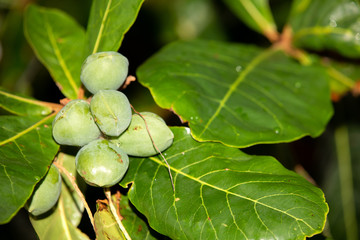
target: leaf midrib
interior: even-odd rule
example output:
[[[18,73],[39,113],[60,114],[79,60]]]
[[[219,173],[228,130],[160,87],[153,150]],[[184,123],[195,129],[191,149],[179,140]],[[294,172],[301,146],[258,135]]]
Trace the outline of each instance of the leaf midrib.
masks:
[[[56,112],[52,114],[51,114],[37,122],[31,126],[22,131],[11,137],[1,142],[0,141],[0,146],[1,146],[9,142],[15,141],[17,139],[21,137],[29,132],[33,130],[40,125],[45,122],[52,117],[57,114]]]
[[[240,2],[252,18],[258,26],[264,32],[266,32],[267,29],[273,29],[273,25],[268,22],[262,15],[254,5],[252,2],[253,1],[245,0],[239,0]]]
[[[40,101],[27,98],[19,96],[5,92],[1,90],[0,89],[0,94],[6,96],[6,97],[14,99],[19,101],[24,102],[38,106],[48,108],[45,104]]]
[[[211,124],[219,114],[224,107],[226,103],[228,100],[236,90],[238,87],[244,80],[249,73],[258,65],[267,58],[271,56],[273,54],[278,51],[278,50],[274,48],[271,48],[267,50],[256,56],[249,64],[241,73],[234,83],[231,84],[229,89],[219,103],[219,105],[215,112],[210,118],[199,135],[197,136],[201,137],[207,130]]]
[[[109,0],[105,10],[103,18],[102,18],[100,27],[95,43],[94,47],[92,52],[93,54],[97,52],[99,47],[102,36],[103,30],[104,32],[105,23],[107,19],[109,11],[112,1],[113,0]]]
[[[52,46],[56,57],[60,65],[60,66],[69,82],[76,95],[78,94],[78,90],[79,90],[74,80],[72,75],[69,70],[63,58],[59,48],[56,42],[52,28],[48,23],[47,18],[45,21],[45,25],[46,29],[51,45]]]
[[[261,202],[251,198],[238,194],[229,191],[208,183],[183,172],[182,171],[171,166],[170,165],[170,169],[175,172],[196,182],[203,186],[207,186],[214,189],[225,193],[228,195],[232,195],[254,203],[254,204],[258,204],[268,208],[286,215],[294,219],[294,220],[303,222],[304,224],[312,230],[316,230],[314,228],[302,219],[300,219],[286,212]],[[156,163],[165,167],[169,167],[167,165],[158,159],[154,157],[150,157],[149,159],[150,159]]]

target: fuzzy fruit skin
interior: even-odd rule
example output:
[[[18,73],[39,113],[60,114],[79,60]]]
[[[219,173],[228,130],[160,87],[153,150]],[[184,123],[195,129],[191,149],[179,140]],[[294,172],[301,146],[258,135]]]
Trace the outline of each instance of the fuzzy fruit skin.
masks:
[[[87,57],[82,66],[80,79],[84,85],[90,92],[94,94],[100,90],[115,90],[119,88],[124,82],[128,74],[128,68],[129,64],[128,59],[121,54],[117,52],[111,51],[106,52],[99,52],[91,55]]]
[[[89,103],[83,100],[76,99],[71,101],[59,111],[52,123],[52,131],[54,140],[59,144],[63,145],[82,146],[100,137],[101,133],[99,129],[95,123],[92,115],[90,111],[90,107]]]
[[[120,181],[123,177],[128,169],[129,164],[129,160],[127,154],[121,149],[114,144],[106,140],[99,139],[93,141],[86,145],[81,148],[77,154],[75,162],[77,171],[84,180],[90,185],[100,187],[110,187],[114,185]]]
[[[90,108],[93,115],[96,123],[100,129],[103,133],[109,136],[118,136],[127,129],[131,121],[132,113],[129,101],[127,97],[121,92],[114,90],[99,90],[93,97],[90,104]]]
[[[140,157],[146,157],[158,154],[153,144],[149,135],[144,121],[142,117],[137,114],[133,114],[132,120],[130,125],[126,131],[116,139],[110,140],[116,144],[125,151],[128,155]],[[160,151],[163,151],[170,147],[173,142],[174,135],[170,129],[166,124],[163,119],[154,113],[143,112],[139,114],[141,114],[145,119],[151,135],[156,145]]]
[[[55,205],[59,198],[61,190],[61,185],[62,183],[60,174],[58,169],[52,164],[47,174],[41,182],[39,182],[34,191],[31,198],[29,199],[27,207],[28,211],[34,216],[38,216],[45,213],[51,209]]]

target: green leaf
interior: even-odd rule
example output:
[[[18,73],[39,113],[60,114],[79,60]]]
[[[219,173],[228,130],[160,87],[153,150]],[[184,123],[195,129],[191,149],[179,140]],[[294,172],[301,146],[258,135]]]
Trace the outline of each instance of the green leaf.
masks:
[[[104,51],[116,51],[119,49],[125,33],[127,32],[134,22],[137,16],[141,6],[144,0],[134,0],[130,1],[126,0],[94,0],[91,8],[90,17],[88,22],[87,33],[88,54]]]
[[[40,7],[34,5],[30,5],[25,12],[25,17],[24,28],[26,37],[39,59],[45,66],[47,68],[60,89],[65,96],[71,99],[77,99],[80,86],[80,74],[81,66],[84,60],[83,52],[85,41],[85,32],[81,26],[72,18],[59,10]]]
[[[275,22],[274,22],[268,0],[225,0],[231,10],[235,12],[238,16],[241,19],[250,27],[257,32],[261,33],[267,37],[272,41],[277,41],[278,35]]]
[[[5,223],[9,221],[26,202],[30,196],[37,182],[45,175],[50,164],[58,150],[59,146],[53,141],[51,133],[51,121],[55,115],[50,115],[44,118],[36,117],[0,116],[0,188],[2,204],[0,206],[0,223]]]
[[[170,44],[142,65],[137,72],[138,79],[145,86],[149,88],[156,102],[160,107],[173,109],[184,120],[189,122],[193,136],[200,141],[220,141],[228,146],[243,147],[260,143],[272,143],[292,141],[306,135],[317,136],[323,131],[332,113],[328,83],[324,69],[316,66],[303,66],[288,57],[282,52],[272,48],[267,50],[247,45],[202,41],[180,42]]]
[[[331,92],[339,96],[343,95],[348,92],[352,90],[356,87],[356,83],[360,78],[360,69],[358,64],[347,62],[342,62],[327,58],[327,59],[323,60],[322,62],[325,67],[327,67],[327,72],[329,76],[330,80],[330,84]]]
[[[35,99],[11,93],[4,89],[0,87],[0,108],[2,108],[11,113],[18,115],[47,115],[51,113],[52,109],[44,104],[44,103]]]
[[[124,240],[125,238],[124,234],[123,234],[118,225],[115,219],[107,205],[99,201],[97,203],[97,210],[95,214],[94,215],[94,222],[96,234],[96,239],[99,240],[104,240],[113,239]]]
[[[266,156],[250,156],[234,148],[230,148],[218,143],[200,143],[192,139],[188,128],[171,128],[175,136],[174,144],[164,154],[170,164],[175,187],[175,193],[172,188],[167,167],[159,156],[147,158],[131,158],[130,167],[121,184],[125,186],[132,182],[128,195],[130,200],[138,210],[146,216],[152,228],[161,233],[173,239],[301,239],[321,232],[324,226],[328,207],[325,201],[323,192],[300,176],[286,169],[274,158]]]
[[[320,0],[294,0],[289,20],[290,26],[293,32],[293,44],[298,47],[306,48],[319,51],[327,50],[334,51],[341,54],[346,57],[357,58],[360,56],[360,5],[358,1],[348,0],[330,0],[326,1]]]
[[[79,196],[75,191],[74,187],[64,173],[60,173],[62,174],[63,184],[62,195],[64,207],[65,215],[66,217],[75,227],[79,225],[84,211],[84,206]],[[77,173],[75,163],[75,157],[64,153],[59,153],[57,159],[57,163],[63,166],[72,176],[76,176],[76,182],[80,190],[84,192],[86,188],[86,184],[79,174]]]
[[[63,197],[61,195],[58,202],[55,208],[51,214],[43,218],[35,218],[30,215],[30,220],[39,238],[39,239],[60,240],[88,240],[89,238],[72,224],[67,218],[65,214],[65,208],[66,206],[63,201]]]
[[[150,229],[146,221],[143,220],[138,214],[135,208],[130,205],[128,197],[125,195],[121,195],[120,204],[119,202],[121,217],[122,215],[123,219],[122,222],[125,228],[133,240],[140,240],[147,239],[145,240],[155,239],[159,239],[152,234],[160,235],[151,230],[150,232]],[[163,235],[161,239],[165,239]]]
[[[67,177],[62,174],[62,180],[63,178],[61,194],[58,202],[55,208],[48,214],[38,218],[30,216],[31,223],[40,239],[59,240],[82,240],[89,239],[86,235],[76,228],[80,222],[84,208],[82,203],[71,184],[68,180]],[[62,153],[60,153],[56,162],[66,168],[68,172],[74,176],[76,175],[75,160],[73,156]]]

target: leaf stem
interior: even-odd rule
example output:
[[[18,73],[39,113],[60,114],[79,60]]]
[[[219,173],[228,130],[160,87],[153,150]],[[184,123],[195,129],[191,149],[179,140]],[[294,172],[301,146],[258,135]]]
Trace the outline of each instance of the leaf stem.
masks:
[[[69,180],[73,186],[75,190],[79,196],[84,205],[85,208],[87,212],[91,223],[95,231],[94,224],[94,219],[91,211],[88,204],[87,203],[83,194],[76,183],[75,178],[75,177],[70,174],[62,165],[55,161],[54,162],[53,164],[63,173],[64,173]]]
[[[354,192],[351,159],[351,155],[349,141],[349,135],[347,126],[343,126],[335,129],[335,141],[338,163],[341,192],[342,206],[343,209],[345,228],[347,238],[345,239],[354,240],[358,239],[358,234],[356,214],[356,209],[354,199]]]
[[[169,175],[170,177],[173,190],[175,193],[175,188],[172,175],[171,172],[171,168],[169,164],[166,159],[162,153],[156,145],[153,139],[151,134],[150,133],[147,123],[144,117],[137,111],[135,109],[132,105],[130,105],[131,107],[134,111],[137,114],[143,119],[146,127],[146,129],[148,133],[152,143],[158,153],[159,153],[166,164],[168,168]]]
[[[131,238],[129,234],[123,224],[118,215],[115,207],[111,198],[111,192],[109,188],[104,188],[104,192],[106,197],[107,197],[109,204],[110,210],[113,215],[114,216],[116,221],[124,235],[127,240],[131,240]]]

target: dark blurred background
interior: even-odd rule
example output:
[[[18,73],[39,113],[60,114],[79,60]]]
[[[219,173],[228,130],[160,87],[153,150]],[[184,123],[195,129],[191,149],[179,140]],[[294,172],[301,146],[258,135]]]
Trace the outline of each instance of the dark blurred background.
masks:
[[[355,221],[359,216],[360,208],[354,209],[355,218],[342,211],[351,205],[360,206],[360,166],[360,100],[351,94],[347,94],[339,101],[334,103],[335,113],[325,132],[318,138],[314,139],[307,137],[288,144],[259,145],[242,150],[250,154],[275,156],[285,167],[298,172],[318,186],[323,190],[330,207],[325,235],[331,236],[335,239],[345,239],[346,231],[357,231],[359,224]],[[134,25],[126,35],[119,51],[129,59],[130,65],[129,74],[136,75],[136,68],[148,58],[166,44],[179,39],[191,39],[200,38],[254,44],[265,47],[269,46],[269,42],[261,35],[247,28],[224,4],[221,0],[146,0]],[[64,97],[52,80],[48,72],[36,58],[23,35],[23,14],[25,6],[30,3],[36,3],[42,6],[57,8],[66,12],[73,17],[82,25],[86,27],[91,1],[55,0],[0,0],[0,86],[12,91],[25,94],[44,101],[57,102]],[[138,111],[150,111],[155,112],[164,117],[169,125],[181,125],[179,119],[172,113],[156,106],[148,90],[136,82],[125,89],[125,93]],[[30,224],[25,210],[21,210],[10,223],[0,226],[0,239],[38,239]],[[286,21],[291,2],[287,0],[269,0],[280,32]],[[341,148],[351,150],[351,163],[339,155],[335,147],[346,140],[350,141]],[[104,198],[102,191],[92,187],[87,196],[94,211],[96,198]],[[93,239],[95,238],[87,217],[85,214],[79,228]],[[352,202],[344,202],[341,196],[344,191],[354,195]],[[326,239],[321,233],[311,239]],[[344,175],[351,178],[349,183],[344,180]]]

